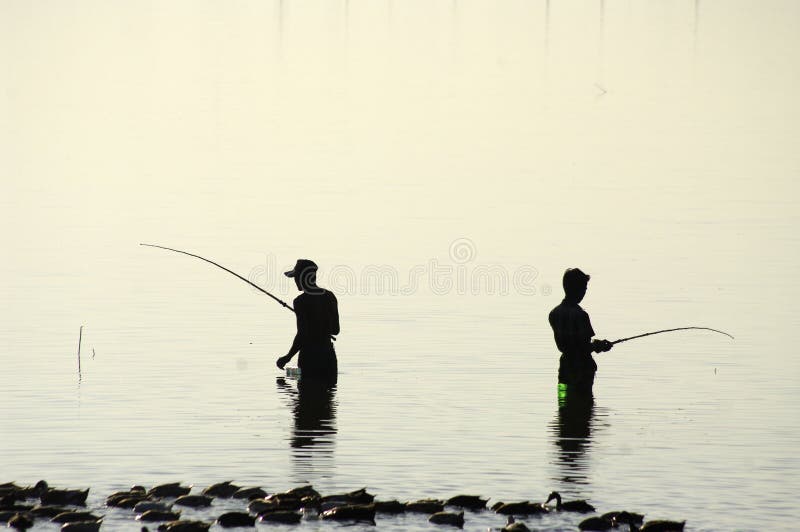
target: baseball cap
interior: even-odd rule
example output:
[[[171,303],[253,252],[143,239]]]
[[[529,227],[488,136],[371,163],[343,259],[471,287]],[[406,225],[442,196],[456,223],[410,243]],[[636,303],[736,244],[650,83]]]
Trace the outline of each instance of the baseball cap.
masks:
[[[300,276],[309,272],[315,272],[318,270],[318,266],[312,261],[308,259],[298,259],[293,269],[283,273],[288,277],[293,277]]]

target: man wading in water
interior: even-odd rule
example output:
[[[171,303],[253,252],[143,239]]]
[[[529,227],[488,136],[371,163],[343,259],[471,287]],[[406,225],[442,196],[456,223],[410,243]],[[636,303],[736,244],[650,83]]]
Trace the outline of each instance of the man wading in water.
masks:
[[[293,278],[298,289],[304,292],[294,299],[293,304],[296,315],[297,332],[289,352],[276,360],[277,366],[282,369],[299,351],[298,367],[301,371],[301,380],[309,378],[331,382],[336,382],[338,373],[337,360],[331,337],[340,331],[337,300],[333,293],[316,285],[317,265],[312,261],[299,258],[293,270],[284,273],[288,277]]]
[[[592,356],[593,352],[605,352],[611,349],[612,343],[606,340],[592,340],[594,334],[588,314],[579,304],[585,296],[590,276],[576,268],[566,270],[563,277],[564,300],[549,313],[549,322],[553,330],[556,344],[561,353],[558,378],[559,386],[566,385],[567,390],[591,396],[594,378],[597,366]]]

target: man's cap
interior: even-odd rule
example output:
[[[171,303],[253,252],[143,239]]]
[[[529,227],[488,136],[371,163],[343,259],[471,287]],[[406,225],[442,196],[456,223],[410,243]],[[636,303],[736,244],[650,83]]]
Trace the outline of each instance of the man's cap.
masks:
[[[307,275],[311,272],[315,272],[318,270],[318,266],[312,261],[308,259],[298,259],[293,269],[289,271],[283,273],[288,277],[296,277],[300,276]]]

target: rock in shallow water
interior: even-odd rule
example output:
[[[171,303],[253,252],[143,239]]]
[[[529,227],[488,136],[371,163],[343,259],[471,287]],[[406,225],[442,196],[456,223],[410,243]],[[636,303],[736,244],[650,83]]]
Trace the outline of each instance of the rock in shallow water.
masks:
[[[450,525],[462,528],[464,524],[464,511],[458,513],[446,512],[438,512],[433,514],[429,517],[429,521],[435,524]]]
[[[207,496],[225,498],[231,498],[242,487],[232,484],[232,481],[224,481],[210,486],[204,489],[201,493]]]
[[[150,510],[164,511],[165,512],[172,511],[172,505],[164,502],[158,501],[141,501],[135,505],[133,509],[135,513],[140,514]]]
[[[375,506],[370,504],[366,505],[346,504],[325,511],[320,514],[320,518],[324,520],[349,521],[363,521],[375,523]]]
[[[34,525],[34,521],[30,516],[23,513],[16,513],[8,519],[7,524],[8,527],[23,531],[26,530]]]
[[[191,507],[193,508],[210,506],[212,504],[213,498],[208,496],[202,495],[185,495],[177,498],[175,502],[176,505]]]
[[[295,524],[301,522],[302,514],[292,511],[273,511],[265,513],[259,515],[259,521],[266,523],[272,523]]]
[[[147,493],[148,496],[157,498],[166,497],[174,498],[189,494],[191,490],[191,487],[181,486],[180,483],[169,483],[156,486],[150,489]]]
[[[596,516],[585,519],[579,523],[578,528],[583,531],[597,531],[601,532],[609,530],[614,528],[614,524],[610,521]]]
[[[64,524],[61,528],[61,532],[98,532],[101,525],[101,521],[78,521]]]
[[[260,487],[249,487],[247,488],[241,488],[234,493],[232,497],[236,499],[246,499],[250,500],[268,497],[268,493]]]
[[[40,495],[40,500],[42,505],[67,505],[84,506],[89,492],[88,488],[84,490],[71,490],[53,489],[49,488]]]
[[[216,522],[219,525],[224,528],[239,527],[250,527],[255,526],[255,517],[243,512],[229,512],[219,516]]]
[[[135,486],[127,491],[118,491],[106,497],[106,505],[114,507],[126,507],[132,501],[139,501],[146,500],[148,497],[145,489],[140,486]],[[136,502],[132,503],[135,507]]]
[[[167,511],[161,510],[148,510],[136,517],[137,519],[146,522],[165,522],[180,520],[180,512]]]
[[[531,515],[547,513],[548,509],[540,503],[532,503],[528,501],[521,501],[523,502],[505,503],[497,503],[491,508],[496,512],[503,515]]]
[[[445,501],[445,506],[453,506],[475,510],[485,509],[488,499],[482,499],[481,497],[472,495],[457,495]]]
[[[367,504],[372,503],[374,499],[374,495],[368,493],[365,488],[364,488],[350,492],[323,496],[321,498],[321,502],[340,502],[348,504]]]
[[[685,521],[680,522],[667,520],[655,520],[646,522],[642,527],[637,529],[641,532],[682,532],[684,529]],[[632,525],[630,530],[636,530]]]
[[[415,501],[408,502],[405,504],[407,512],[414,512],[431,514],[444,511],[444,501],[436,499],[422,499]]]
[[[506,526],[501,529],[501,532],[530,532],[530,530],[524,523],[520,522],[516,522],[513,516],[509,516]]]
[[[178,520],[159,525],[157,530],[160,532],[207,532],[212,524],[201,521],[183,520]]]
[[[52,522],[61,523],[65,523],[83,521],[98,521],[102,519],[101,516],[98,516],[89,512],[80,512],[66,511],[54,516],[51,520]]]
[[[376,513],[391,514],[398,514],[403,513],[407,510],[405,504],[400,502],[396,500],[392,500],[388,501],[375,501],[373,504],[376,510]]]
[[[52,518],[59,514],[69,511],[67,508],[59,506],[36,506],[30,510],[29,513],[37,517],[41,517]]]

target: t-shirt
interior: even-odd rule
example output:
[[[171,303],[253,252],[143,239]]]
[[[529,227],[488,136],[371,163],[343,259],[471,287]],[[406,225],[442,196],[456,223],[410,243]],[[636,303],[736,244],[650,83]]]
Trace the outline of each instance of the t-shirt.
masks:
[[[553,330],[556,344],[561,353],[569,355],[591,355],[591,339],[595,334],[591,325],[589,315],[576,303],[570,302],[565,299],[549,313],[549,322]]]
[[[303,293],[293,300],[297,323],[297,330],[301,343],[301,348],[311,346],[330,343],[330,336],[339,334],[339,320],[337,299],[332,292],[320,288],[317,293]]]

